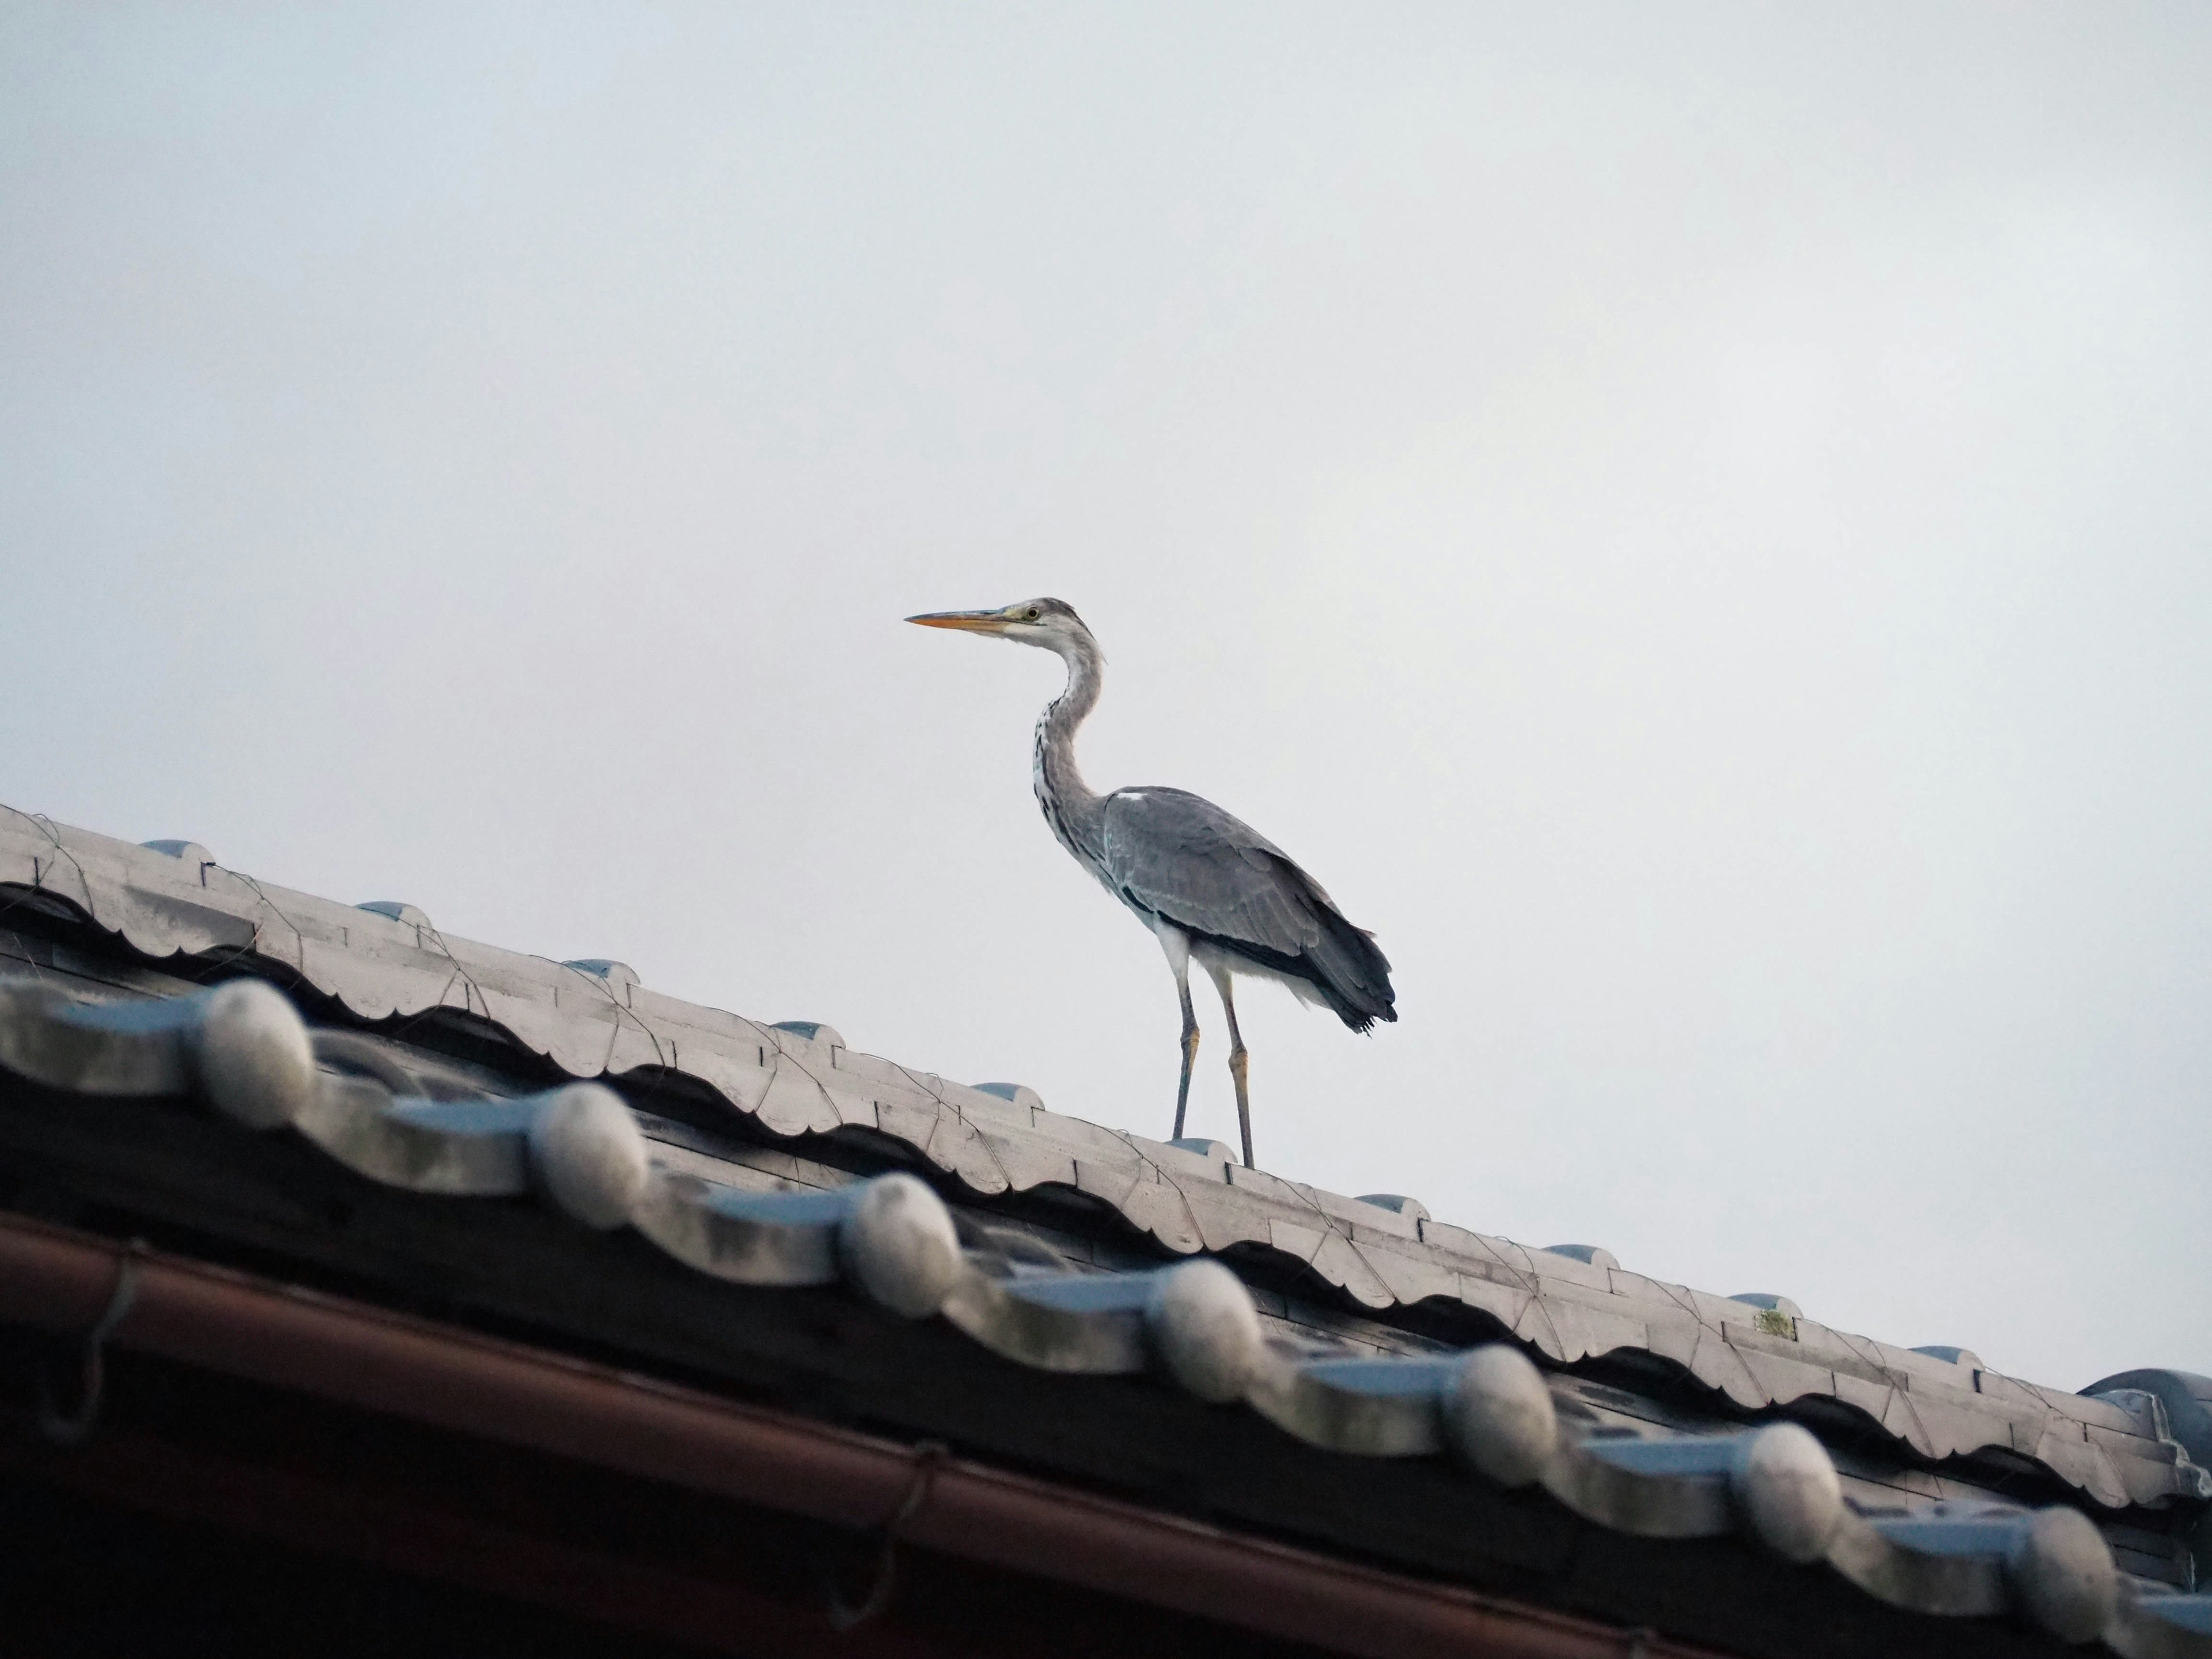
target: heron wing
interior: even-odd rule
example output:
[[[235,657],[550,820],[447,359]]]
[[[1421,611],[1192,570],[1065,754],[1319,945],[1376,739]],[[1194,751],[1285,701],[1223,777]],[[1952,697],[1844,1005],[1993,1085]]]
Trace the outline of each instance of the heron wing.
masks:
[[[1145,787],[1117,791],[1104,801],[1103,868],[1111,883],[1131,904],[1274,970],[1307,980],[1347,1023],[1360,1030],[1376,1018],[1395,1018],[1388,962],[1370,936],[1347,921],[1319,884],[1278,848],[1243,822],[1202,798],[1176,788]]]

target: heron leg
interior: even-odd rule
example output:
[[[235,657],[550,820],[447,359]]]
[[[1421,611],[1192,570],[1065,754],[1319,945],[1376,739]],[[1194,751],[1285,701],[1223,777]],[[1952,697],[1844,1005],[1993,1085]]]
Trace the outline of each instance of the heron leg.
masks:
[[[1231,975],[1225,969],[1215,968],[1212,974],[1222,1002],[1231,1037],[1229,1065],[1235,1087],[1244,1165],[1249,1168],[1255,1167],[1248,1087],[1249,1053],[1241,1036],[1233,1005]]]
[[[1162,921],[1156,924],[1156,933],[1177,985],[1182,1023],[1181,1038],[1182,1061],[1172,1139],[1183,1138],[1188,1092],[1200,1036],[1188,982],[1190,942],[1188,934]]]
[[[1172,1139],[1183,1138],[1188,1094],[1195,1056],[1200,1043],[1200,1030],[1195,1018],[1187,974],[1177,975],[1182,1024],[1181,1040],[1182,1061]]]

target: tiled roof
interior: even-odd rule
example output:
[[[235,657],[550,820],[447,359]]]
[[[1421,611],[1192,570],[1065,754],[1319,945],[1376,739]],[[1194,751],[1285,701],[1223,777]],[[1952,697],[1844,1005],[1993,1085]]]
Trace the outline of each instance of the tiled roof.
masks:
[[[1152,1375],[1205,1401],[1242,1404],[1307,1444],[1366,1457],[1451,1457],[1475,1480],[1538,1486],[1583,1520],[1643,1538],[1747,1535],[1789,1561],[1820,1561],[1881,1601],[1933,1616],[2018,1614],[2070,1641],[2100,1638],[2124,1655],[2212,1653],[2212,1601],[2118,1571],[2105,1534],[2075,1505],[2032,1510],[1956,1485],[1918,1500],[1855,1480],[1798,1421],[1679,1433],[1620,1413],[1561,1367],[1626,1353],[1669,1361],[1710,1391],[1716,1412],[1851,1413],[1918,1461],[1990,1455],[2024,1460],[2103,1511],[2193,1511],[2212,1496],[2211,1383],[2172,1372],[2131,1373],[2079,1395],[1998,1376],[1966,1354],[1902,1350],[1821,1327],[1781,1297],[1716,1297],[1626,1273],[1601,1251],[1539,1251],[1433,1221],[1411,1201],[1349,1199],[1241,1168],[1204,1149],[1153,1142],[1049,1113],[1024,1090],[970,1088],[854,1052],[828,1027],[767,1024],[659,997],[616,962],[558,963],[447,938],[410,906],[351,907],[260,885],[185,842],[146,848],[0,811],[0,880],[82,914],[147,957],[226,958],[254,974],[183,996],[113,1001],[31,977],[0,978],[0,1066],[54,1090],[207,1101],[246,1128],[297,1134],[368,1181],[457,1199],[532,1193],[590,1228],[631,1228],[692,1271],[751,1285],[844,1285],[907,1318],[942,1317],[992,1352],[1036,1371]],[[531,1094],[435,1098],[368,1037],[307,1028],[270,981],[362,1023],[440,1011],[494,1030],[575,1079],[689,1078],[764,1133],[747,1154],[638,1112],[589,1080]],[[957,1194],[1084,1193],[1157,1246],[1156,1261],[1084,1261],[955,1219],[933,1186],[902,1172],[866,1178],[802,1158],[805,1134],[880,1136]],[[1412,1343],[1363,1351],[1314,1340],[1212,1256],[1299,1267],[1354,1309],[1455,1308],[1504,1340],[1454,1351]]]

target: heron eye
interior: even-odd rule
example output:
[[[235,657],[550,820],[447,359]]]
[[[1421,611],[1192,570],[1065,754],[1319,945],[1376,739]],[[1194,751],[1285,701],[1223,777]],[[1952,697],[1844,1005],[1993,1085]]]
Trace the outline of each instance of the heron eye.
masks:
[[[1024,619],[1033,622],[1038,620],[1042,615],[1039,607],[1031,606],[1027,608],[1024,613]]]

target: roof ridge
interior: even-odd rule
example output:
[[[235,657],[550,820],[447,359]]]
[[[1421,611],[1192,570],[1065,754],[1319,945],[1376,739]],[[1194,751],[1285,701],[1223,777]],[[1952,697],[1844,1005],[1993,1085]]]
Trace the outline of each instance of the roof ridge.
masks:
[[[1367,1310],[1443,1300],[1476,1311],[1545,1358],[1564,1365],[1629,1349],[1668,1359],[1745,1411],[1822,1398],[1855,1409],[1923,1459],[1936,1460],[1993,1448],[2030,1456],[2100,1504],[2116,1508],[2177,1492],[2178,1468],[2129,1455],[2115,1439],[2138,1432],[2130,1413],[2112,1401],[2034,1387],[1952,1358],[1835,1332],[1771,1297],[1754,1301],[1697,1291],[1574,1255],[1540,1249],[1285,1179],[949,1081],[791,1030],[662,995],[626,975],[617,994],[597,970],[441,934],[420,911],[388,901],[370,910],[263,884],[223,868],[195,843],[138,846],[0,807],[0,880],[64,899],[146,957],[218,953],[313,992],[366,1022],[448,1008],[484,1020],[572,1077],[592,1079],[663,1066],[694,1079],[779,1137],[860,1127],[890,1137],[979,1196],[1058,1186],[1091,1195],[1176,1255],[1257,1248],[1302,1266]]]

